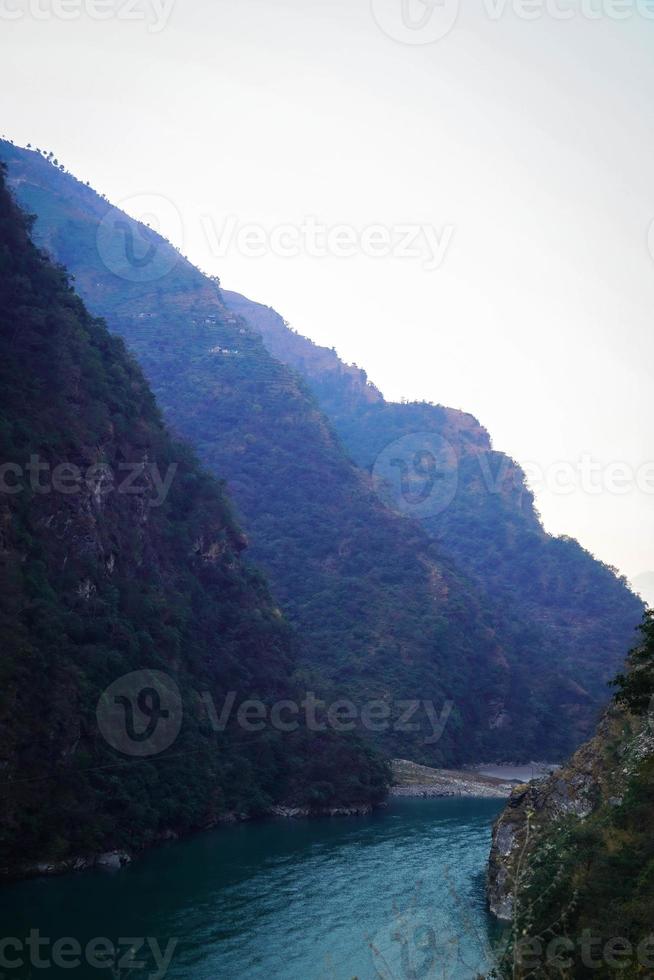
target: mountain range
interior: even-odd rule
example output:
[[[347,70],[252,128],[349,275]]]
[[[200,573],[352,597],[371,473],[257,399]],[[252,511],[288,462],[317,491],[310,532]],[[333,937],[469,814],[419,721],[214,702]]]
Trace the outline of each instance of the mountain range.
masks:
[[[389,404],[362,371],[293,331],[275,311],[220,288],[149,227],[140,224],[37,152],[1,142],[0,156],[8,166],[8,182],[21,205],[35,216],[34,239],[73,275],[76,289],[93,314],[104,318],[111,332],[122,337],[146,375],[170,429],[193,447],[203,465],[224,481],[249,542],[249,555],[266,574],[274,597],[294,629],[298,651],[294,681],[327,700],[349,696],[360,706],[374,699],[386,703],[393,722],[380,732],[364,731],[388,752],[439,765],[494,759],[560,758],[588,734],[607,695],[606,684],[621,664],[643,606],[617,574],[570,539],[550,536],[543,528],[519,465],[493,448],[489,435],[472,416],[436,404]],[[445,721],[436,738],[433,717],[419,710],[416,732],[397,724],[407,702],[421,701]]]

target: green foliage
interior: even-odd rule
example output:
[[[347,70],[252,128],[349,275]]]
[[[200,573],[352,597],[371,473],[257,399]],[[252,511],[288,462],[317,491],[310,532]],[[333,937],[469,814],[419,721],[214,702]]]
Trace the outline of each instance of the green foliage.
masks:
[[[517,926],[518,935],[544,936],[543,947],[557,936],[570,939],[570,947],[563,960],[571,960],[566,970],[542,957],[539,968],[505,972],[505,976],[524,977],[636,977],[649,975],[644,963],[638,961],[638,946],[654,934],[654,838],[652,834],[652,814],[654,806],[654,757],[641,763],[630,779],[622,801],[606,802],[584,821],[571,817],[557,823],[544,834],[529,861],[528,885],[520,893],[520,905],[530,913],[520,917]],[[600,953],[611,941],[626,939],[634,951],[619,969]],[[593,937],[595,951],[592,958],[584,950],[583,937]]]
[[[649,976],[654,965],[654,837],[651,830],[654,807],[654,753],[650,717],[643,717],[651,706],[654,642],[654,613],[648,609],[641,624],[642,642],[629,654],[627,669],[614,680],[617,706],[610,709],[592,742],[583,747],[555,778],[555,786],[535,787],[523,816],[521,841],[525,842],[525,825],[533,832],[528,844],[523,843],[524,871],[517,880],[512,896],[517,914],[508,951],[497,974],[521,980],[531,977],[600,978]],[[583,817],[547,805],[552,795],[562,801],[570,792],[572,799],[586,781],[592,789],[592,811]],[[529,950],[534,936],[541,944],[536,966],[513,953],[520,948],[521,936]],[[558,941],[566,952],[560,959],[550,953]],[[626,949],[619,963],[612,947]]]
[[[249,540],[250,554],[265,570],[276,598],[297,633],[299,667],[311,669],[323,698],[350,697],[362,708],[370,698],[390,703],[394,722],[403,714],[402,701],[429,700],[438,715],[449,700],[455,704],[441,739],[427,742],[433,731],[424,710],[413,715],[418,731],[389,730],[375,735],[386,751],[438,765],[536,751],[548,707],[526,692],[513,730],[489,725],[489,707],[506,696],[506,680],[499,665],[502,658],[493,613],[419,526],[404,520],[381,504],[365,476],[347,457],[325,417],[298,376],[270,355],[259,336],[226,309],[216,285],[178,256],[166,276],[139,283],[113,274],[103,263],[97,247],[98,226],[108,209],[93,192],[55,170],[37,156],[13,149],[5,151],[12,174],[26,167],[15,193],[38,217],[35,234],[74,273],[76,286],[89,308],[106,317],[110,329],[124,337],[148,377],[166,419],[195,448],[203,464],[226,481]],[[158,239],[157,249],[171,248]]]
[[[167,421],[194,446],[203,464],[226,481],[251,545],[250,555],[265,569],[275,596],[298,634],[298,664],[320,676],[320,690],[330,695],[390,701],[425,698],[439,711],[447,700],[455,705],[441,740],[425,743],[430,730],[423,713],[419,733],[379,733],[387,751],[437,765],[492,758],[560,758],[590,730],[640,614],[642,606],[613,573],[569,539],[554,539],[543,532],[520,470],[504,455],[492,451],[487,433],[469,416],[426,403],[388,405],[360,370],[343,365],[335,355],[292,333],[274,312],[242,299],[241,306],[150,232],[134,227],[165,258],[166,276],[138,283],[111,273],[98,250],[98,227],[107,216],[107,204],[90,190],[34,154],[2,144],[19,200],[39,216],[34,230],[40,242],[74,273],[76,286],[89,308],[106,318],[110,329],[124,337],[148,377]],[[367,473],[379,451],[395,439],[415,431],[434,432],[453,442],[459,454],[459,491],[447,511],[420,524],[397,515],[379,502]],[[118,232],[112,246],[118,254],[122,243]]]
[[[613,683],[616,688],[615,700],[635,715],[643,715],[652,708],[654,693],[654,609],[646,612],[644,620],[640,627],[642,635],[642,642],[631,651],[628,661],[628,670],[618,675]]]
[[[117,847],[140,848],[169,832],[185,833],[233,814],[261,814],[274,803],[306,803],[312,806],[376,803],[383,798],[390,778],[385,763],[356,740],[337,736],[319,739],[302,728],[288,737],[276,730],[246,731],[232,719],[224,732],[215,732],[198,705],[199,694],[209,693],[218,707],[232,690],[237,701],[259,697],[267,704],[294,694],[291,676],[296,657],[296,639],[270,599],[263,576],[240,559],[244,541],[221,485],[200,469],[192,453],[168,435],[147,383],[120,339],[109,334],[103,322],[90,316],[62,273],[31,245],[28,224],[8,195],[0,172],[0,463],[20,467],[24,476],[17,491],[0,493],[0,763],[4,804],[0,818],[0,869],[11,872],[37,860],[59,860]],[[117,753],[100,735],[95,711],[102,691],[120,676],[143,668],[159,670],[174,678],[183,699],[183,725],[171,748],[144,760]],[[84,474],[97,465],[114,475],[137,470],[144,475],[135,493],[86,481],[70,495],[52,487],[52,472],[62,463],[76,465]],[[169,493],[154,507],[149,465],[162,475],[173,472]],[[26,476],[31,457],[41,461],[51,482],[34,482]]]
[[[417,434],[447,440],[457,460],[457,491],[446,509],[421,519],[421,528],[453,563],[477,598],[496,645],[484,669],[489,682],[488,699],[497,698],[513,721],[510,729],[500,733],[494,751],[531,757],[563,758],[592,728],[607,695],[606,685],[621,665],[643,605],[611,568],[596,559],[571,538],[549,536],[543,529],[522,469],[505,454],[493,450],[488,434],[472,415],[424,402],[387,403],[360,368],[344,364],[333,351],[318,346],[290,329],[275,311],[233,293],[225,294],[229,306],[258,328],[270,353],[299,372],[314,394],[351,458],[363,469],[371,472],[379,454],[399,439]]]

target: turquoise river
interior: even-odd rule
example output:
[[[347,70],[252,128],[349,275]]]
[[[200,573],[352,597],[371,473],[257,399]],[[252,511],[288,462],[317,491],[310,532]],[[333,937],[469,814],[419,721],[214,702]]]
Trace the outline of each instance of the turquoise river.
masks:
[[[0,888],[0,917],[3,938],[0,977],[137,978],[184,980],[417,980],[424,978],[469,979],[488,969],[491,925],[484,902],[484,875],[492,821],[503,803],[485,799],[400,799],[368,817],[301,820],[278,819],[230,826],[155,848],[121,871],[96,871],[8,884]],[[110,943],[117,952],[111,968],[104,967]]]

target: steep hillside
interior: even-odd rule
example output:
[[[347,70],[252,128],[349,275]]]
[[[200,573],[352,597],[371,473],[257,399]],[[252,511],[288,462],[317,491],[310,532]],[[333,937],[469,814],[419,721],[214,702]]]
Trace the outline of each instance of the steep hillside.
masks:
[[[594,706],[606,700],[606,685],[620,665],[644,606],[614,571],[591,556],[573,539],[553,537],[544,531],[520,467],[504,454],[493,450],[488,434],[471,415],[438,405],[387,403],[362,369],[344,364],[333,350],[319,347],[292,330],[274,310],[227,291],[223,293],[228,306],[256,328],[273,355],[299,372],[310,387],[355,463],[373,475],[375,487],[391,506],[417,520],[510,624],[519,640],[521,656],[535,664],[554,663],[571,678],[561,696],[567,722],[578,741],[592,719]],[[498,705],[498,720],[512,713],[508,705]],[[420,459],[423,453],[435,466],[433,475]],[[394,471],[386,464],[390,456]]]
[[[648,606],[654,607],[654,572],[644,572],[637,576],[633,580],[633,586],[636,592],[641,596]]]
[[[270,355],[257,332],[225,306],[217,283],[203,276],[153,232],[110,207],[102,198],[34,153],[1,144],[0,153],[8,160],[11,183],[22,204],[37,215],[35,235],[75,275],[76,285],[90,308],[125,338],[146,372],[169,423],[194,444],[203,462],[226,480],[251,543],[251,554],[269,574],[275,595],[299,632],[302,684],[319,687],[327,697],[353,696],[360,706],[372,697],[386,701],[396,722],[405,711],[399,701],[424,700],[448,721],[441,737],[434,738],[433,724],[422,707],[411,720],[420,730],[376,732],[393,753],[437,765],[466,761],[560,756],[586,733],[605,694],[603,680],[614,669],[630,620],[638,620],[640,606],[609,572],[563,541],[551,545],[564,553],[560,563],[544,562],[535,582],[531,565],[542,557],[541,542],[549,542],[534,515],[530,532],[516,504],[525,487],[489,497],[457,494],[463,509],[443,547],[435,542],[430,527],[395,513],[380,497],[369,475],[349,461],[332,427],[298,374]],[[471,464],[481,454],[488,459],[488,438],[471,419],[439,408],[435,416],[442,431],[468,445]],[[533,591],[533,601],[517,614],[510,588],[481,588],[477,565],[507,567],[514,558],[516,565],[507,575]],[[360,390],[371,412],[377,407],[375,439],[388,441],[387,409],[357,371],[347,372],[351,400]],[[602,581],[592,630],[570,598],[579,589],[586,601],[589,570]],[[398,435],[417,424],[400,406],[391,406]],[[462,574],[451,552],[473,555]],[[582,554],[583,576],[567,553]],[[556,606],[562,592],[573,611]],[[348,440],[346,428],[334,416],[334,424]]]
[[[379,733],[396,752],[438,762],[515,752],[517,744],[537,738],[542,706],[523,698],[524,729],[509,748],[489,724],[496,700],[508,695],[516,680],[506,671],[494,620],[447,565],[419,526],[408,525],[380,502],[363,474],[347,460],[329,425],[297,376],[269,355],[259,337],[225,308],[218,288],[157,237],[116,211],[116,235],[99,239],[107,230],[107,202],[36,155],[5,148],[12,183],[23,204],[37,213],[36,235],[57,258],[66,262],[85,301],[127,340],[148,376],[169,423],[192,442],[204,463],[227,480],[251,544],[250,554],[269,572],[276,598],[298,628],[302,682],[331,700],[343,695],[356,699],[358,711],[372,698],[385,700],[393,712],[389,731]],[[146,238],[168,270],[163,277],[137,282],[111,271],[100,257],[111,253],[110,266],[117,268],[126,220],[132,238],[144,251]],[[394,725],[407,711],[402,702],[428,699],[438,719],[445,706],[447,725],[441,738],[433,738],[433,724],[423,709],[414,713],[402,732]]]
[[[654,967],[654,844],[652,836],[652,809],[654,805],[654,737],[651,714],[654,695],[654,613],[648,612],[642,628],[642,642],[631,655],[628,672],[618,677],[616,701],[603,717],[594,737],[574,754],[570,761],[549,779],[517,787],[494,828],[489,871],[489,899],[492,912],[512,924],[498,974],[507,977],[637,977],[649,975]]]
[[[271,600],[262,577],[241,561],[244,540],[220,485],[200,469],[189,449],[170,440],[142,373],[119,340],[87,312],[62,273],[31,245],[26,221],[8,194],[0,169],[0,757],[3,802],[0,814],[0,873],[24,871],[29,865],[83,865],[104,850],[139,848],[165,835],[178,834],[239,814],[258,814],[279,803],[318,807],[370,804],[384,798],[387,767],[357,742],[333,734],[252,729],[237,722],[236,713],[244,699],[260,699],[266,706],[295,694],[290,678],[296,652],[291,632]],[[233,711],[220,731],[208,709],[212,701],[218,715],[231,691]]]

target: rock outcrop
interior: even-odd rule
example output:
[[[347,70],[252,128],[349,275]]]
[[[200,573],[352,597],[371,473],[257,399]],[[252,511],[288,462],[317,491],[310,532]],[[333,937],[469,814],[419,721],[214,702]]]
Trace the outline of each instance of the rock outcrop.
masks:
[[[548,835],[567,817],[581,823],[604,807],[614,807],[620,804],[627,784],[643,761],[654,754],[654,735],[647,720],[633,717],[617,706],[611,706],[602,717],[595,736],[579,748],[566,765],[547,778],[520,785],[514,788],[504,810],[494,825],[488,873],[488,898],[491,911],[501,920],[509,920],[513,917],[515,900],[528,884],[531,871],[530,862],[537,849],[546,843]]]

